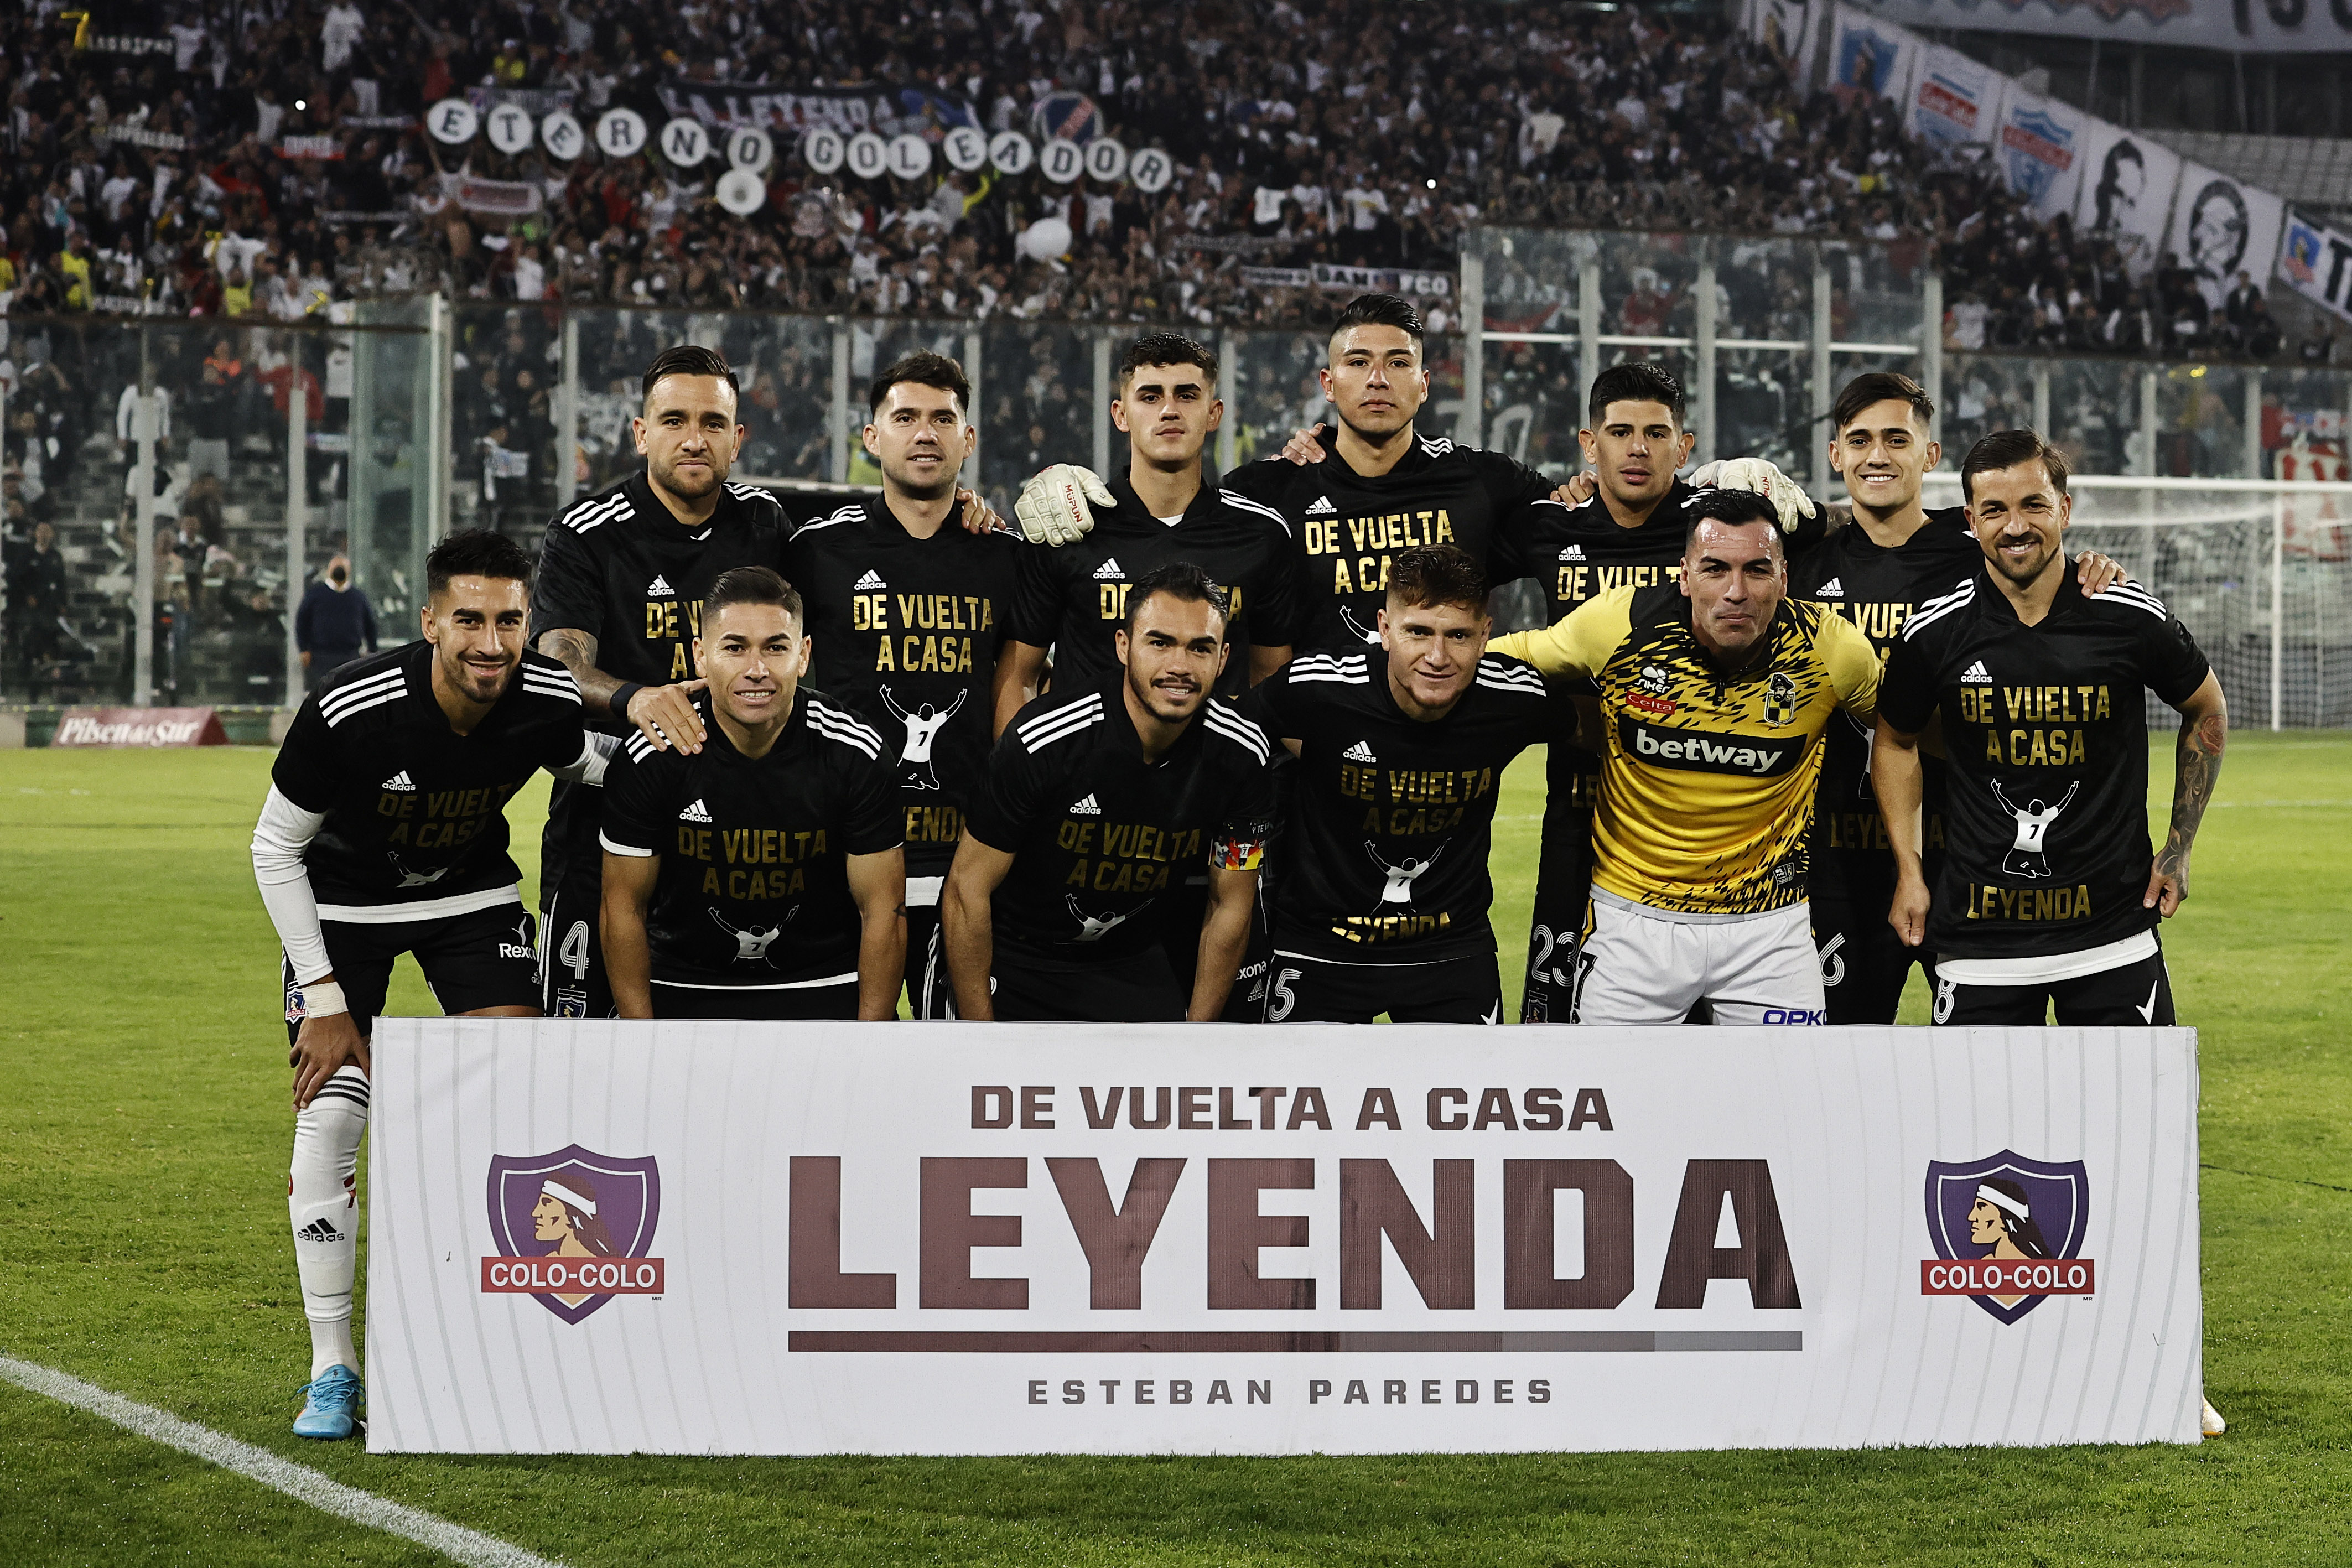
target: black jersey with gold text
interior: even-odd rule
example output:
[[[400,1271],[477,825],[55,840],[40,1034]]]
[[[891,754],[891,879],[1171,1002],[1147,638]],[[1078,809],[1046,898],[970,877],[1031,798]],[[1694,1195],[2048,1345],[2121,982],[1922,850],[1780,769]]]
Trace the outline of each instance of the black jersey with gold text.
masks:
[[[971,805],[970,831],[979,842],[1015,857],[1013,867],[992,896],[992,917],[996,944],[1068,962],[1109,962],[1151,948],[1174,932],[1169,923],[1180,909],[1195,920],[1199,905],[1180,898],[1186,879],[1213,866],[1257,870],[1273,809],[1269,740],[1224,700],[1210,698],[1181,736],[1157,762],[1147,762],[1124,700],[1125,674],[1097,686],[1060,688],[1024,706],[997,742],[984,788]]]
[[[1542,740],[1557,701],[1537,671],[1518,659],[1487,652],[1463,697],[1443,717],[1423,722],[1405,714],[1390,690],[1384,653],[1304,653],[1250,692],[1243,706],[1271,736],[1301,743],[1286,822],[1285,892],[1276,906],[1276,950],[1358,963],[1417,963],[1494,952],[1489,863],[1492,826],[1503,771],[1521,750]]]
[[[1351,650],[1377,643],[1377,614],[1383,606],[1395,556],[1413,546],[1451,542],[1482,563],[1493,587],[1533,571],[1526,539],[1540,515],[1566,510],[1549,499],[1555,483],[1501,452],[1459,447],[1447,438],[1415,436],[1403,458],[1385,476],[1360,476],[1337,452],[1304,467],[1277,457],[1246,465],[1225,477],[1226,488],[1279,510],[1293,532],[1301,594],[1299,646]]]
[[[1882,547],[1858,524],[1843,527],[1790,561],[1791,595],[1813,601],[1863,632],[1883,662],[1918,605],[1949,592],[1980,565],[1983,555],[1960,507],[1928,510],[1925,523],[1898,547]],[[1811,874],[1817,897],[1841,892],[1872,905],[1891,895],[1895,874],[1892,848],[1869,777],[1871,731],[1849,714],[1827,731],[1815,815]],[[1943,777],[1941,760],[1922,753],[1926,775],[1926,846],[1931,856],[1941,853]]]
[[[1118,670],[1114,636],[1123,624],[1130,585],[1152,570],[1180,561],[1198,566],[1228,595],[1229,658],[1213,690],[1230,698],[1247,686],[1248,647],[1284,647],[1297,642],[1297,565],[1289,525],[1276,509],[1227,489],[1204,485],[1175,523],[1165,522],[1144,508],[1125,474],[1107,480],[1117,504],[1096,511],[1096,528],[1063,547],[1029,546],[1022,553],[1010,637],[1032,646],[1055,647],[1055,679],[1091,688]]]
[[[804,626],[814,645],[807,679],[888,737],[896,761],[909,877],[943,876],[951,861],[971,790],[984,774],[991,746],[992,681],[1024,545],[1010,533],[971,534],[951,515],[929,539],[916,539],[877,498],[847,505],[797,530],[784,550],[784,574],[803,597]]]
[[[756,759],[740,752],[711,716],[707,693],[695,700],[707,726],[706,744],[691,756],[632,736],[606,775],[601,839],[608,854],[661,858],[646,923],[654,978],[671,984],[720,988],[772,986],[855,978],[862,927],[847,879],[846,857],[882,853],[900,844],[895,764],[880,733],[847,710],[803,687],[772,748]]]
[[[1895,730],[1918,734],[1939,711],[1948,764],[1944,861],[1933,889],[1927,936],[1939,960],[2041,958],[2101,947],[2153,930],[2159,915],[2142,905],[2153,862],[2146,807],[2148,761],[2145,693],[2179,708],[2203,684],[2210,667],[2186,627],[2148,591],[2126,580],[2086,597],[2068,561],[2049,613],[2025,626],[1982,564],[1952,592],[1920,606],[1887,658],[1880,710]]]
[[[293,804],[327,819],[305,853],[306,870],[325,918],[332,920],[425,919],[459,913],[512,898],[520,873],[509,856],[506,804],[537,770],[569,767],[580,760],[585,745],[580,694],[569,670],[553,659],[528,651],[504,693],[469,733],[457,735],[431,689],[432,644],[420,640],[342,666],[305,700],[272,765],[272,783]]]

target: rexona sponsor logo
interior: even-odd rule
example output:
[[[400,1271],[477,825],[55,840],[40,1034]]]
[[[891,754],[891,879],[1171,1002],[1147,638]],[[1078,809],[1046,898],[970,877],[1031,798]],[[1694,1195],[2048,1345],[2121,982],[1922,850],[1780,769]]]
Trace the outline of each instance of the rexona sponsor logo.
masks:
[[[493,1156],[488,1168],[488,1200],[492,1238],[500,1255],[481,1258],[480,1289],[483,1293],[530,1294],[566,1323],[578,1324],[617,1295],[663,1295],[665,1288],[664,1259],[646,1256],[659,1217],[660,1190],[657,1163],[652,1156],[630,1159],[602,1155],[575,1144],[536,1157]]]
[[[1753,777],[1779,775],[1792,771],[1803,755],[1807,742],[1801,737],[1768,738],[1664,728],[1620,715],[1620,742],[1626,756],[1655,765]]]
[[[2004,1324],[2014,1323],[2052,1295],[2090,1296],[2095,1292],[2095,1263],[2078,1255],[2088,1226],[2088,1180],[2084,1162],[2055,1163],[2035,1160],[2007,1150],[1983,1159],[1959,1163],[1929,1162],[1926,1184],[1926,1208],[1930,1238],[1939,1256],[1920,1264],[1923,1296],[1966,1296]]]

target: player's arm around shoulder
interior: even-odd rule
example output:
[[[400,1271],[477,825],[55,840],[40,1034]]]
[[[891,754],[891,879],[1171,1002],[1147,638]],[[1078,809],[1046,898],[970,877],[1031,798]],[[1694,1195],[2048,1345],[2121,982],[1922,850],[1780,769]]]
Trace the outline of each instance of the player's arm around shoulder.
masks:
[[[1549,626],[1509,634],[1488,644],[1490,651],[1529,663],[1546,676],[1595,677],[1631,635],[1631,607],[1636,590],[1629,586],[1608,590]]]

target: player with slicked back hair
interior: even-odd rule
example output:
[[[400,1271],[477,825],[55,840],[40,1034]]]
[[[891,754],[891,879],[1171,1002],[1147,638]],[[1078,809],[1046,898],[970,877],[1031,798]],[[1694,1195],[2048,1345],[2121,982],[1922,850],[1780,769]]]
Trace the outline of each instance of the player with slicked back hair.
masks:
[[[369,1038],[400,953],[415,957],[439,1004],[450,1016],[528,1016],[539,1012],[533,930],[509,849],[505,804],[541,767],[583,785],[602,780],[608,744],[585,734],[577,685],[560,663],[525,648],[533,569],[520,547],[496,533],[471,530],[445,538],[428,553],[421,640],[342,666],[303,702],[278,753],[251,846],[256,878],[280,942],[296,1121],[288,1199],[303,1303],[312,1339],[311,1381],[295,1434],[320,1439],[352,1436],[361,1393],[351,1327],[357,1228],[355,1164],[370,1102]]]

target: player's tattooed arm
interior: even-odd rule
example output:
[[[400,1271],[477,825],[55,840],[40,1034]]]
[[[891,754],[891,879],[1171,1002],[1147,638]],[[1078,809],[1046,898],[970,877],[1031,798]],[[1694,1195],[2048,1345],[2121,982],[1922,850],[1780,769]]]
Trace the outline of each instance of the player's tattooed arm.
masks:
[[[1877,717],[1870,766],[1870,778],[1886,825],[1898,876],[1887,919],[1905,946],[1919,947],[1925,941],[1931,896],[1924,874],[1922,810],[1924,796],[1924,772],[1919,754],[1920,736],[1897,731],[1883,717]]]
[[[846,879],[860,917],[858,1020],[888,1021],[897,1018],[897,1003],[904,973],[907,940],[904,853],[900,847],[883,851],[845,857]]]
[[[692,702],[692,696],[707,685],[698,679],[661,687],[637,686],[626,699],[626,711],[614,713],[614,697],[628,684],[596,667],[598,639],[577,628],[555,628],[541,635],[538,650],[562,662],[574,677],[588,712],[614,716],[634,724],[656,749],[667,749],[675,742],[677,749],[688,755],[698,752],[707,735]]]
[[[2217,677],[2210,674],[2183,707],[2176,758],[2176,778],[2170,824],[2165,841],[2156,857],[2143,907],[2158,910],[2161,917],[2169,918],[2189,895],[2189,863],[2196,835],[2213,795],[2226,744],[2228,726],[2226,705]]]

